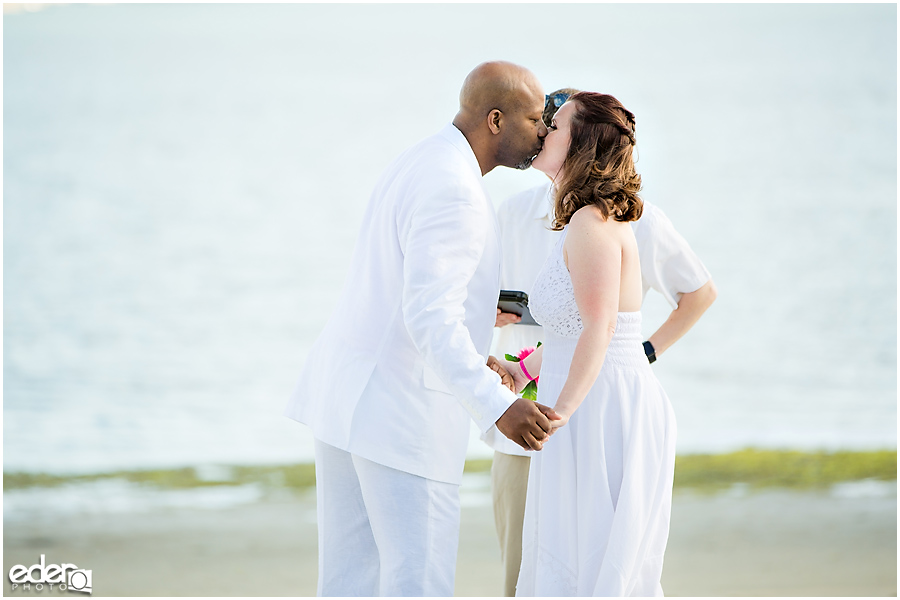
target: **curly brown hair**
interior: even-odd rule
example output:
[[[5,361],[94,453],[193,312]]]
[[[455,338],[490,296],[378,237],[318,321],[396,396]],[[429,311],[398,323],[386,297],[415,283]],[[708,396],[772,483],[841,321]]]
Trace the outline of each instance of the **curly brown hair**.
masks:
[[[590,92],[579,92],[567,100],[576,104],[571,120],[569,148],[561,170],[563,174],[556,187],[554,220],[552,229],[558,231],[568,224],[573,214],[582,207],[592,204],[597,206],[605,218],[613,217],[617,221],[633,221],[641,218],[643,203],[638,194],[641,189],[641,177],[635,170],[633,157],[635,118],[614,96]]]

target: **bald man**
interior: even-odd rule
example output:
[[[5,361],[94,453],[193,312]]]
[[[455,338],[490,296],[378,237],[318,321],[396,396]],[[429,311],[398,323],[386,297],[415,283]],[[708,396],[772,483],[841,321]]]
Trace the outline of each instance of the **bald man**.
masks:
[[[319,531],[319,596],[453,596],[459,525],[459,487],[464,465],[470,417],[484,433],[495,429],[524,449],[540,450],[557,415],[548,408],[517,397],[486,364],[496,313],[500,276],[500,245],[495,215],[481,178],[498,165],[526,169],[540,149],[547,130],[541,119],[544,97],[540,84],[529,70],[507,62],[482,63],[467,76],[460,95],[460,109],[450,125],[397,157],[380,178],[368,204],[345,287],[332,316],[310,353],[285,414],[311,427],[316,441],[317,506]]]

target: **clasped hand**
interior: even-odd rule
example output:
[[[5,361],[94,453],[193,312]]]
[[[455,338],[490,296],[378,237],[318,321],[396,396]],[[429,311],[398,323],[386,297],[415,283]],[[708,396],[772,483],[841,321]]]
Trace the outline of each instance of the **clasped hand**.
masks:
[[[549,407],[519,397],[496,422],[497,428],[507,437],[525,449],[538,451],[554,432],[568,421],[568,417],[559,414]],[[517,395],[527,385],[528,380],[519,368],[515,368],[512,363],[489,356],[486,365],[500,375],[502,383]]]

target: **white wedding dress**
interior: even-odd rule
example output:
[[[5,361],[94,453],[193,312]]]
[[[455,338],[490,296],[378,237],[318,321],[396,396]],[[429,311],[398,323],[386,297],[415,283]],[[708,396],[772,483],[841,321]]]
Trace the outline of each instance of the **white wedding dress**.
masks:
[[[573,416],[531,459],[523,535],[523,553],[516,596],[662,596],[660,581],[669,526],[675,453],[676,424],[670,402],[652,371],[642,347],[640,312],[619,312],[616,329],[597,380]],[[553,407],[562,388],[582,329],[571,280],[563,258],[564,233],[539,274],[528,303],[533,316],[544,327],[544,350],[538,389],[538,402]]]

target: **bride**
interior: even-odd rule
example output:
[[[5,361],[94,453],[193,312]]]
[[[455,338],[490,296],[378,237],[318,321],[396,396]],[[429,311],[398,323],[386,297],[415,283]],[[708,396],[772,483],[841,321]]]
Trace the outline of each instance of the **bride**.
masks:
[[[642,346],[640,308],[643,291],[636,242],[629,222],[641,217],[640,180],[633,163],[635,116],[610,95],[584,92],[573,95],[556,113],[542,151],[532,165],[554,180],[556,192],[553,228],[564,232],[536,279],[529,302],[532,314],[543,327],[547,340],[521,363],[505,362],[518,390],[539,376],[538,402],[552,406],[562,419],[553,421],[554,438],[531,459],[523,537],[523,558],[517,586],[518,596],[659,596],[663,558],[668,535],[675,452],[676,421],[669,401],[651,369]]]

